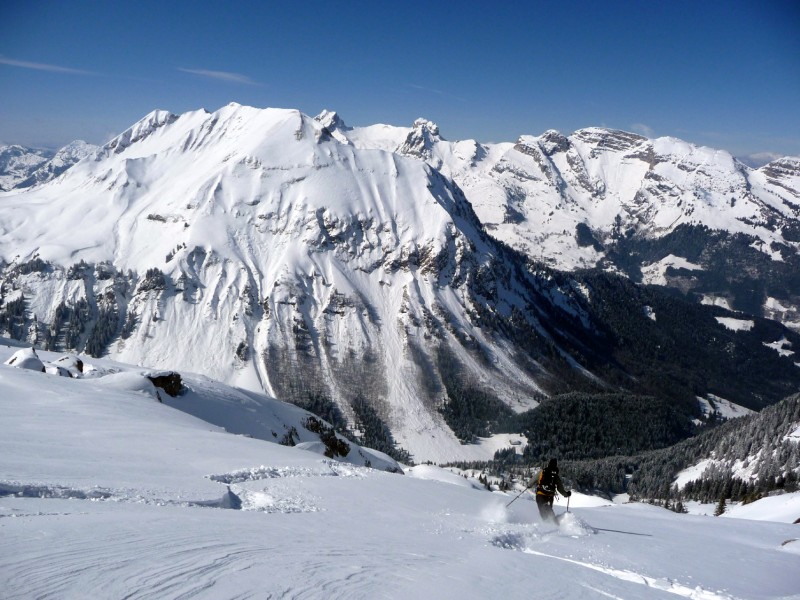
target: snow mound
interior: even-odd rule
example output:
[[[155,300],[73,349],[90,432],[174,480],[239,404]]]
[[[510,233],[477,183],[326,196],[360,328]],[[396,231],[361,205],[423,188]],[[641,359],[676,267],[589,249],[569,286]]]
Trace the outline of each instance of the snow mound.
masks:
[[[83,373],[84,363],[79,357],[73,354],[67,354],[51,363],[68,370],[74,377],[76,377]]]
[[[769,496],[748,504],[737,504],[730,506],[722,516],[733,518],[789,523],[793,523],[800,519],[800,492],[795,492],[773,496]]]
[[[33,348],[24,348],[14,353],[4,364],[18,368],[41,372],[45,372],[45,368],[44,364],[39,358],[36,352]]]
[[[99,379],[95,380],[97,385],[118,391],[135,392],[141,392],[155,399],[160,399],[155,386],[146,376],[140,374],[128,372],[121,372],[109,374]]]

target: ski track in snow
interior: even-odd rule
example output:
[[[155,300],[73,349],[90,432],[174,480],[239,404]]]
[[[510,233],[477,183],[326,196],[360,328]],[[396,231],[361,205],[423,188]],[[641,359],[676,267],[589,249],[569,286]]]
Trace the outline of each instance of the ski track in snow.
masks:
[[[621,570],[595,564],[578,561],[573,559],[546,554],[529,548],[522,548],[523,553],[554,559],[577,565],[603,573],[624,581],[636,583],[682,596],[694,600],[738,600],[733,596],[719,592],[717,593],[705,590],[698,586],[694,588],[666,579],[658,579],[628,570]]]
[[[130,517],[119,519],[124,506],[76,498],[17,497],[13,499],[25,509],[0,506],[2,521],[29,521],[28,536],[50,538],[48,542],[24,545],[22,553],[4,556],[0,562],[10,597],[41,598],[77,597],[76,590],[102,590],[105,597],[140,599],[205,597],[214,598],[402,598],[404,589],[421,591],[438,579],[453,577],[451,569],[469,555],[472,541],[485,540],[490,546],[560,563],[600,574],[620,583],[606,586],[595,577],[577,578],[567,596],[552,596],[553,589],[545,588],[544,597],[598,597],[611,598],[658,597],[665,592],[694,600],[737,600],[737,596],[699,586],[692,587],[669,577],[656,577],[612,563],[616,560],[600,546],[563,544],[584,535],[599,541],[595,530],[576,515],[562,529],[536,522],[487,522],[490,510],[476,520],[474,515],[443,510],[429,522],[430,530],[417,529],[421,544],[413,543],[406,533],[396,531],[387,536],[365,532],[356,546],[344,541],[341,529],[354,526],[345,518],[329,528],[312,514],[296,529],[291,516],[280,516],[261,523],[236,511],[215,511],[223,520],[205,518],[203,511],[187,510],[187,505],[138,506]],[[618,585],[644,586],[648,591],[639,595]],[[59,509],[53,512],[35,511],[36,507],[52,503]],[[531,563],[530,568],[541,577],[549,567]],[[552,553],[583,552],[579,559]],[[90,504],[92,512],[65,510]],[[454,540],[464,540],[464,548],[453,547]],[[575,586],[586,590],[586,595],[576,595]],[[77,527],[92,533],[73,533]],[[562,568],[555,571],[560,578],[566,573]],[[377,586],[376,582],[388,582],[388,588]],[[460,597],[453,594],[438,597]]]
[[[736,597],[722,592],[712,592],[699,586],[691,587],[667,578],[656,578],[627,569],[618,569],[605,565],[582,561],[567,557],[549,554],[533,549],[534,545],[540,546],[554,536],[578,538],[583,536],[597,534],[598,530],[589,525],[584,521],[570,513],[565,513],[564,517],[571,517],[564,520],[561,526],[551,530],[521,531],[517,528],[500,533],[491,538],[492,544],[501,548],[519,551],[523,553],[562,561],[599,572],[623,581],[640,584],[650,588],[660,590],[695,600],[736,600]],[[594,588],[586,586],[596,592],[613,599],[618,597]]]

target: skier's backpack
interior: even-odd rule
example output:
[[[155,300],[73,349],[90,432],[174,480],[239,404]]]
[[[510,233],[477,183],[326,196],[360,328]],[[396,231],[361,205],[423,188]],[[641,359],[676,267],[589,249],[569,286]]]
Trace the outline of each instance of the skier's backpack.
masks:
[[[550,495],[555,495],[556,491],[556,479],[557,471],[545,467],[540,473],[537,491]]]

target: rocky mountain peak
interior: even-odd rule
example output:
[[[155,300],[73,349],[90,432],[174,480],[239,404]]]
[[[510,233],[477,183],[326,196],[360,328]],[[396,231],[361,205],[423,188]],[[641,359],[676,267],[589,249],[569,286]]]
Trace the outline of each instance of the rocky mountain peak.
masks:
[[[549,130],[544,132],[540,138],[540,145],[547,156],[551,156],[558,152],[565,152],[569,150],[571,144],[569,139],[556,130]]]
[[[313,119],[331,132],[339,130],[348,130],[349,128],[337,112],[325,109]]]
[[[414,121],[412,129],[409,133],[405,140],[398,149],[398,153],[424,159],[430,159],[434,143],[441,141],[438,124],[423,118],[419,118]]]
[[[800,177],[800,157],[785,157],[772,161],[759,169],[759,170],[771,177]]]
[[[168,111],[162,110],[154,110],[121,134],[110,141],[102,147],[102,151],[119,153],[129,146],[149,136],[159,129],[176,121],[178,116]]]
[[[648,138],[634,133],[618,130],[595,127],[591,127],[578,130],[572,134],[573,139],[596,146],[598,148],[616,151],[624,151],[635,147],[648,140]]]

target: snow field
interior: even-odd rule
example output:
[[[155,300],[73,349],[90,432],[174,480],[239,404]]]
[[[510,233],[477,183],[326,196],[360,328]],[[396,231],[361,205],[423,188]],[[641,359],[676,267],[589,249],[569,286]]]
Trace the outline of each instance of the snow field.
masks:
[[[74,598],[87,596],[143,598],[289,598],[528,597],[534,588],[540,597],[591,598],[781,598],[795,593],[800,583],[793,544],[781,545],[797,532],[788,524],[682,515],[639,504],[593,506],[598,500],[575,493],[561,528],[540,522],[534,500],[527,494],[507,507],[514,495],[476,490],[465,478],[431,465],[412,468],[406,477],[333,461],[310,452],[229,433],[157,401],[146,391],[129,390],[123,385],[98,385],[106,378],[76,380],[0,365],[0,410],[4,416],[0,441],[0,575],[8,598]],[[236,396],[221,397],[221,411]],[[95,367],[108,370],[113,366],[100,360]]]

